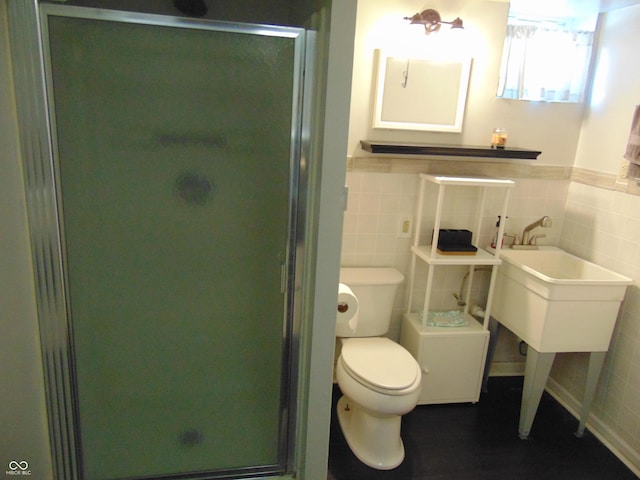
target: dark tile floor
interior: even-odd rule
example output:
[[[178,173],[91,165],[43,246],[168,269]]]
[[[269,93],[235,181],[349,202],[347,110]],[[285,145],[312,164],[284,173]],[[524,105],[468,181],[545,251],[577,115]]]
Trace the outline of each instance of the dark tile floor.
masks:
[[[520,440],[517,433],[522,383],[522,377],[493,377],[489,379],[488,392],[482,394],[478,404],[420,405],[403,418],[402,433],[406,454],[404,462],[398,468],[388,471],[379,471],[368,467],[357,460],[350,450],[341,432],[335,413],[335,404],[342,393],[335,387],[334,392],[329,455],[329,480],[580,480],[629,480],[638,478],[587,430],[582,439],[574,436],[578,422],[546,392],[543,397],[528,440]]]

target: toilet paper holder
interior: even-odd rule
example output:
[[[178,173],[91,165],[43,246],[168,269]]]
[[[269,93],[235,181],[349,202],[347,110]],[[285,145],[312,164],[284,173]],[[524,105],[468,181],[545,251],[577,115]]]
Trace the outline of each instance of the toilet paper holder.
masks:
[[[349,304],[345,302],[339,302],[337,305],[337,311],[341,313],[344,313],[348,311],[349,309]]]

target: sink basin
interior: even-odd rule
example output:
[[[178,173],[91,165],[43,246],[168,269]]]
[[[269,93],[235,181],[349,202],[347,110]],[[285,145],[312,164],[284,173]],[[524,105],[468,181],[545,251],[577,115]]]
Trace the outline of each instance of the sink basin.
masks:
[[[545,298],[556,300],[622,300],[625,292],[625,286],[632,283],[632,279],[570,254],[556,247],[540,247],[539,250],[502,250],[503,267],[500,268],[504,273],[532,289]]]
[[[632,279],[575,256],[555,247],[542,247],[538,250],[502,250],[503,263],[499,268],[494,297],[493,314],[495,318],[539,352],[596,351],[607,351],[621,302],[624,297],[627,285],[632,283]]]

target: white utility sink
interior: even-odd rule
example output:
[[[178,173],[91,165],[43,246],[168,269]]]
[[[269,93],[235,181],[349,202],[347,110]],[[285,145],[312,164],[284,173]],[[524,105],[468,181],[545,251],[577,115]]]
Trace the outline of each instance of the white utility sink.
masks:
[[[511,250],[507,249],[502,251],[502,257],[511,265],[540,280],[535,283],[544,285],[548,292],[542,291],[546,298],[555,298],[557,294],[561,297],[579,297],[584,290],[582,288],[576,289],[563,288],[575,285],[581,287],[590,286],[609,286],[613,287],[612,293],[617,296],[621,289],[624,296],[624,288],[620,289],[616,287],[631,284],[631,279],[566,252],[556,247],[539,247],[539,250]],[[601,291],[600,287],[592,291]]]
[[[528,344],[540,352],[595,351],[607,351],[620,304],[624,297],[626,288],[632,279],[575,256],[555,247],[540,247],[540,250],[502,250],[503,263],[500,268],[496,286],[493,312],[496,319],[519,336]]]
[[[505,326],[523,340],[529,346],[527,355],[520,417],[519,434],[522,439],[528,437],[556,352],[591,352],[577,436],[582,436],[584,431],[597,382],[612,335],[621,302],[632,279],[575,256],[555,247],[541,247],[537,250],[502,250],[502,261],[496,282],[492,314],[498,323]],[[496,326],[495,337],[500,332]]]

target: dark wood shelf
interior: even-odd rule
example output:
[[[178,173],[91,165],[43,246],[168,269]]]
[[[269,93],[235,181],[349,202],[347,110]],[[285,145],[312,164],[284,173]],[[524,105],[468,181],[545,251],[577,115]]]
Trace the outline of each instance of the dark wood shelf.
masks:
[[[365,140],[361,140],[362,149],[373,154],[419,155],[428,156],[446,156],[469,157],[515,159],[530,160],[534,160],[543,152],[534,150],[515,148],[496,149],[488,147],[476,146],[466,146],[431,144],[412,144],[397,142],[388,142]]]

